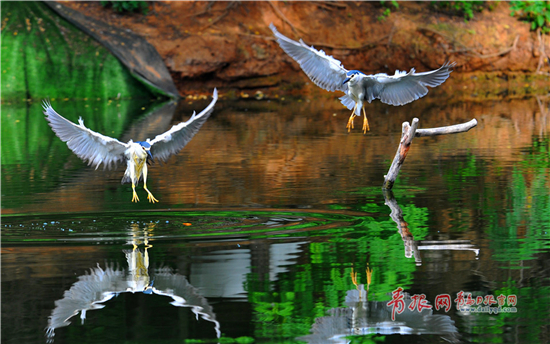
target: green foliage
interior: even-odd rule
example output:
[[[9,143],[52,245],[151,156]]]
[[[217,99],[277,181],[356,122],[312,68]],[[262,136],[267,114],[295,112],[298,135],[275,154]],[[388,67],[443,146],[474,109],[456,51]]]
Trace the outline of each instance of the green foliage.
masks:
[[[389,6],[387,1],[380,1],[380,3],[384,9],[383,14],[377,17],[378,21],[382,21],[386,19],[391,13],[391,11],[390,6]],[[393,6],[396,9],[400,8],[399,7],[399,5],[397,1],[393,0],[388,2],[390,3],[389,4]]]
[[[148,98],[150,94],[110,52],[103,46],[71,24],[62,19],[46,5],[40,2],[9,2],[2,3],[2,20],[3,26],[1,34],[1,64],[2,68],[1,79],[1,94],[2,102],[10,104],[31,99],[39,101],[45,98],[92,99]]]
[[[531,26],[531,30],[535,30],[540,28],[543,33],[550,33],[550,1],[511,1],[511,16],[518,16],[522,19],[528,22]]]
[[[463,16],[465,21],[473,19],[475,12],[480,12],[483,10],[485,3],[484,1],[466,1],[462,0],[460,1],[432,1],[432,7],[438,10],[450,11],[458,15]]]
[[[483,9],[482,4],[483,6],[484,1],[455,1],[453,5],[455,10],[456,10],[461,13],[462,13],[466,21],[474,18],[474,11],[477,12],[481,12]]]
[[[145,1],[101,1],[101,5],[105,7],[111,6],[116,11],[121,13],[130,12],[140,12],[146,16],[148,12],[148,3]]]

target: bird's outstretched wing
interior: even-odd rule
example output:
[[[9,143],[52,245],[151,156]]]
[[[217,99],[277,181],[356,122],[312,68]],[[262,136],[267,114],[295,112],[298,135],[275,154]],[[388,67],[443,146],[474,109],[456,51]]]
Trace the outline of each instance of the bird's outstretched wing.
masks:
[[[187,143],[191,140],[212,113],[216,102],[218,98],[218,94],[217,89],[214,89],[213,95],[213,99],[209,105],[201,112],[197,116],[194,112],[193,115],[188,121],[179,123],[166,132],[157,136],[152,140],[148,141],[151,146],[151,153],[153,157],[165,161],[173,154],[175,154],[185,147]]]
[[[121,161],[125,159],[124,152],[128,148],[128,144],[123,143],[113,138],[95,132],[85,127],[82,118],[79,118],[79,123],[78,125],[68,120],[57,113],[52,107],[49,101],[44,101],[43,106],[46,118],[54,132],[62,141],[67,143],[68,147],[80,158],[97,169],[102,162],[105,168],[111,168]]]
[[[429,92],[426,86],[435,87],[440,85],[446,81],[452,71],[452,69],[456,64],[455,62],[451,63],[446,62],[439,69],[427,72],[417,73],[413,69],[408,73],[397,71],[395,75],[391,76],[380,74],[374,75],[377,82],[382,86],[379,95],[379,99],[384,103],[394,105],[403,105],[411,102],[424,96]]]
[[[309,78],[318,86],[329,91],[335,91],[337,90],[347,92],[347,84],[342,84],[346,77],[347,70],[342,65],[340,61],[332,57],[327,55],[324,51],[309,47],[300,39],[300,43],[292,40],[278,32],[274,25],[270,24],[270,28],[273,32],[279,44],[284,51],[298,63]]]

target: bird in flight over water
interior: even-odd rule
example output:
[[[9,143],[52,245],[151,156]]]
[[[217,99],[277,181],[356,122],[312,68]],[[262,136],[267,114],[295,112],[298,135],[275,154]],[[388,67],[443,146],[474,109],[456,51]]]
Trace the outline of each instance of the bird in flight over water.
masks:
[[[362,109],[364,115],[363,132],[370,130],[364,106],[365,100],[369,103],[375,99],[380,99],[381,102],[395,106],[407,104],[424,96],[429,92],[427,87],[435,87],[441,85],[449,76],[456,63],[445,63],[438,69],[426,72],[417,73],[413,67],[410,72],[396,71],[394,75],[388,75],[384,73],[369,75],[357,70],[348,70],[343,67],[341,62],[331,56],[326,55],[324,51],[307,46],[301,39],[297,42],[279,33],[274,25],[270,23],[270,28],[273,32],[281,48],[298,63],[307,76],[318,86],[329,91],[341,91],[346,94],[339,98],[342,104],[353,111],[347,123],[348,132],[352,129],[354,116],[360,116]]]
[[[52,107],[49,101],[44,101],[43,105],[46,118],[55,134],[80,158],[97,169],[103,163],[105,168],[111,168],[122,162],[126,162],[127,167],[121,183],[132,182],[133,195],[132,202],[139,202],[135,188],[141,178],[143,180],[144,188],[148,194],[147,199],[153,203],[158,201],[148,189],[146,184],[148,168],[146,163],[158,159],[165,162],[170,156],[179,152],[194,136],[212,113],[219,94],[214,88],[213,98],[209,105],[197,115],[195,111],[188,121],[179,123],[164,133],[156,136],[153,140],[137,141],[130,140],[126,143],[93,131],[85,126],[81,117],[78,125],[59,115]]]

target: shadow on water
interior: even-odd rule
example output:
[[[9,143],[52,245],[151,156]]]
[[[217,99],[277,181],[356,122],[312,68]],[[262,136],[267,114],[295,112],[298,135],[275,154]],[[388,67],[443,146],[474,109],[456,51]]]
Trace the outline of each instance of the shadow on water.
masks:
[[[534,99],[432,106],[429,100],[401,108],[388,108],[374,102],[370,108],[371,133],[345,132],[347,114],[334,99],[303,99],[299,101],[221,101],[210,119],[179,155],[151,167],[148,185],[161,203],[131,203],[131,187],[120,183],[124,167],[111,171],[89,169],[58,140],[47,126],[38,105],[32,104],[24,131],[16,127],[15,117],[1,120],[19,130],[12,139],[9,158],[2,155],[2,341],[7,343],[164,341],[239,342],[363,342],[367,341],[406,342],[548,342],[550,274],[550,196],[548,99]],[[110,115],[95,117],[96,110],[82,114],[87,126],[122,139],[152,137],[203,108],[209,100],[186,100],[153,109],[131,108],[137,120],[113,107],[96,104]],[[420,127],[435,127],[478,119],[478,127],[470,132],[450,137],[416,138],[392,193],[382,193],[381,184],[397,147],[403,120],[411,121],[411,113],[420,118]],[[82,102],[59,103],[59,112],[76,121]]]

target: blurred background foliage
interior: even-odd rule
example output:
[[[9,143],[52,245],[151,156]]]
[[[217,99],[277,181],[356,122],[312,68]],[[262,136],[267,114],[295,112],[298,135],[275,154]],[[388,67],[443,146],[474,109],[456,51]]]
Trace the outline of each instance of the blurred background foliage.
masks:
[[[511,1],[510,3],[511,15],[519,18],[527,22],[531,25],[531,30],[535,30],[540,28],[542,32],[547,34],[550,33],[550,1]]]
[[[130,12],[139,12],[147,16],[149,10],[148,8],[149,4],[145,1],[101,1],[102,6],[107,7],[112,7],[116,11],[121,13]]]
[[[60,17],[42,2],[4,2],[2,6],[2,40],[1,44],[2,86],[2,104],[33,100],[38,101],[45,98],[69,100],[151,98],[150,92],[126,70],[124,66],[103,46]]]

